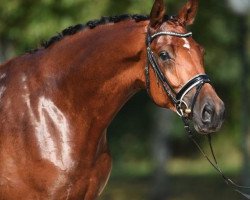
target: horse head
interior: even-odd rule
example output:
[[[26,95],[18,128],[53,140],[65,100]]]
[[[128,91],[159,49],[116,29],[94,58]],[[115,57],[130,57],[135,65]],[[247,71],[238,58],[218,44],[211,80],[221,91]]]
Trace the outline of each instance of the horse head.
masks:
[[[180,116],[188,118],[193,120],[195,128],[198,132],[206,134],[215,132],[221,127],[224,117],[225,108],[223,103],[216,93],[213,87],[211,86],[209,77],[205,74],[204,65],[204,48],[195,41],[192,37],[192,33],[187,32],[187,27],[193,23],[198,9],[198,0],[189,0],[179,12],[177,16],[167,17],[165,6],[163,0],[155,0],[150,16],[150,20],[148,28],[147,45],[147,53],[149,62],[146,71],[146,83],[148,91],[156,104],[162,107],[169,108],[177,112]]]

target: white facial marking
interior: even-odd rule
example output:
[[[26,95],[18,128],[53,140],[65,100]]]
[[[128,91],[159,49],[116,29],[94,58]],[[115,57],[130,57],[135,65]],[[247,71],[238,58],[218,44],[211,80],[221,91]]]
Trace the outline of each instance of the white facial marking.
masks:
[[[4,73],[0,75],[0,80],[6,77],[6,73]]]
[[[25,76],[24,74],[21,78],[22,82],[26,82],[27,78],[26,74]]]
[[[190,46],[189,42],[186,38],[182,38],[184,42],[184,43],[183,47],[189,49],[190,49]]]
[[[159,37],[158,41],[159,43],[163,43],[164,41],[164,37]]]

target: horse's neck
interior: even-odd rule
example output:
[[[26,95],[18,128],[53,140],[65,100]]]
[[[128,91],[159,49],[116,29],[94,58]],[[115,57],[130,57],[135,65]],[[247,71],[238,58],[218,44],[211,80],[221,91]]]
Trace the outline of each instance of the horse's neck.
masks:
[[[57,44],[58,48],[55,47],[51,49],[49,55],[54,57],[56,61],[60,60],[60,67],[65,67],[67,72],[67,76],[63,76],[59,90],[65,101],[69,102],[74,111],[88,116],[89,119],[102,119],[98,122],[103,122],[103,126],[107,126],[114,116],[129,98],[143,87],[144,83],[144,67],[146,62],[145,43],[145,22],[136,23],[131,21],[127,21],[111,25],[100,26],[94,29],[81,32],[73,36],[66,38]],[[60,56],[63,51],[65,56]]]

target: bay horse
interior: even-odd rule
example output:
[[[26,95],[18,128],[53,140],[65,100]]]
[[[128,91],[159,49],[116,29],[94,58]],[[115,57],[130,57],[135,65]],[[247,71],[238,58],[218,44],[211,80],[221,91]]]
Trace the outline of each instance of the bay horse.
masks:
[[[198,0],[189,0],[179,12],[177,16],[167,17],[163,0],[155,0],[149,17],[141,15],[123,15],[115,17],[104,17],[100,20],[91,21],[84,25],[77,25],[67,29],[44,44],[40,49],[12,59],[1,65],[0,72],[0,200],[95,200],[100,195],[108,179],[111,169],[111,158],[107,144],[106,133],[107,128],[116,114],[129,98],[141,90],[147,89],[150,96],[157,105],[174,111],[193,120],[196,129],[203,134],[207,134],[217,131],[223,122],[224,105],[210,84],[209,77],[205,75],[203,57],[204,50],[192,37],[185,27],[193,23],[198,9]]]

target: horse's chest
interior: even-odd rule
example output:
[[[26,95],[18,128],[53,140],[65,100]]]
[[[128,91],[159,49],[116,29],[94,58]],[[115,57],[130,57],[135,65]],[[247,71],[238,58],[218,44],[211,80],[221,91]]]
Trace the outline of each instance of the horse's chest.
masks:
[[[102,152],[96,159],[92,166],[81,165],[74,170],[67,174],[64,180],[64,176],[61,177],[61,180],[59,180],[59,184],[54,184],[55,194],[58,194],[55,199],[64,199],[65,195],[69,199],[75,199],[94,200],[97,198],[104,188],[106,184],[110,174],[111,168],[111,158],[108,152]],[[61,185],[61,187],[57,187]]]
[[[93,166],[89,167],[82,165],[68,171],[61,170],[60,168],[47,160],[35,163],[29,163],[26,168],[18,166],[12,167],[12,175],[8,169],[8,172],[1,171],[0,180],[0,195],[5,199],[14,199],[27,200],[31,199],[52,200],[78,199],[89,200],[95,200],[103,189],[108,179],[111,167],[111,160],[108,153],[102,153],[97,159]]]
[[[57,200],[64,199],[75,199],[94,200],[103,189],[110,173],[111,165],[111,159],[107,149],[105,133],[101,133],[101,130],[87,131],[76,127],[82,126],[73,121],[60,109],[50,99],[43,97],[33,100],[24,95],[21,103],[25,109],[15,118],[16,120],[10,123],[12,118],[8,116],[8,121],[2,130],[1,137],[4,138],[0,147],[1,167],[0,172],[0,196],[4,193],[3,199],[26,199],[24,200],[35,199]],[[8,124],[16,124],[17,129],[13,129],[10,135]],[[12,158],[11,167],[8,167],[7,160]],[[92,136],[96,133],[96,137]]]

